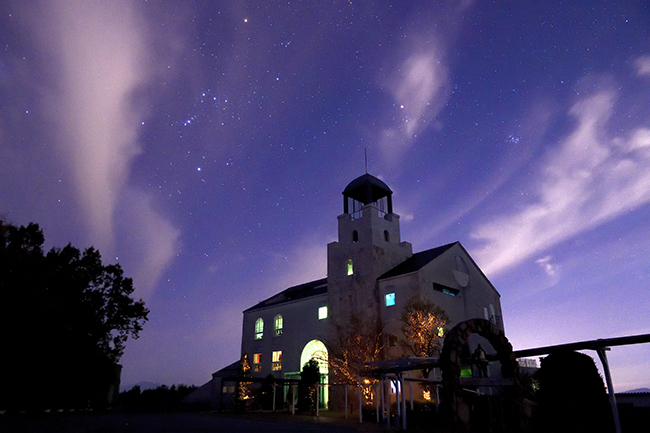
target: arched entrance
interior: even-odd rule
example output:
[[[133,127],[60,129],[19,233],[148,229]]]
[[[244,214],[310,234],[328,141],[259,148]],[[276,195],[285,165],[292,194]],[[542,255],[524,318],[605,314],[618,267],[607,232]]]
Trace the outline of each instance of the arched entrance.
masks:
[[[322,375],[321,384],[324,385],[321,389],[319,398],[321,402],[321,407],[326,408],[328,403],[329,395],[329,391],[327,386],[328,382],[328,352],[326,347],[322,341],[318,340],[310,340],[305,346],[302,351],[300,361],[300,366],[301,372],[303,367],[309,360],[314,359],[319,363],[319,371]]]
[[[456,431],[468,431],[470,419],[470,406],[468,402],[473,395],[463,391],[460,378],[462,365],[472,362],[468,359],[468,342],[471,334],[477,334],[486,339],[497,352],[496,358],[501,364],[501,375],[503,379],[508,379],[515,384],[508,389],[509,399],[512,403],[510,408],[503,408],[508,412],[508,417],[514,423],[513,428],[518,428],[519,412],[521,400],[519,386],[517,379],[518,369],[518,364],[513,355],[512,347],[505,336],[503,331],[485,319],[472,319],[458,324],[446,334],[440,360],[442,373],[441,409],[449,427]]]

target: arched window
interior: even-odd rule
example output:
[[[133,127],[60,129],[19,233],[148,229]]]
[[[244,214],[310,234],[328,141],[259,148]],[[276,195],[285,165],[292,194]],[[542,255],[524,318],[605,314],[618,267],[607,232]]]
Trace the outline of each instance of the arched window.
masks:
[[[347,262],[347,275],[353,275],[353,263],[351,259],[348,259]]]
[[[274,319],[274,323],[275,335],[277,336],[282,335],[283,331],[283,319],[282,315],[277,314]]]
[[[384,230],[384,240],[387,242],[391,241],[390,240],[389,232],[386,230]]]
[[[318,362],[319,367],[319,371],[321,374],[321,384],[327,384],[328,382],[329,371],[328,366],[328,351],[325,345],[320,340],[312,340],[306,344],[301,354],[300,361],[301,369],[309,360],[314,359]],[[326,407],[329,399],[329,389],[326,385],[322,387],[319,387],[321,407]]]
[[[352,239],[353,243],[359,242],[358,241],[358,233],[355,229],[352,234]]]
[[[262,339],[263,335],[264,322],[262,318],[258,318],[255,323],[255,339]]]

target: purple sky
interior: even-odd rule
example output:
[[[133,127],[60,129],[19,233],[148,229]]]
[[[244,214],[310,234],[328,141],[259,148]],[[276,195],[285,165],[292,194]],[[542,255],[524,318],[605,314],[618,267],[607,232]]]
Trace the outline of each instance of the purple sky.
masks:
[[[40,223],[48,246],[97,246],[107,263],[120,262],[152,312],[139,340],[129,342],[123,360],[122,384],[140,382],[203,384],[213,372],[239,358],[242,310],[289,286],[326,276],[326,244],[336,239],[337,217],[342,211],[342,189],[364,171],[364,152],[367,148],[369,172],[383,179],[394,191],[394,209],[401,216],[402,236],[418,251],[460,240],[501,293],[506,335],[517,349],[650,332],[650,9],[639,1],[550,2],[524,1],[359,2],[355,1],[14,1],[0,1],[0,213],[15,224]],[[650,344],[615,348],[608,354],[617,392],[650,385]]]

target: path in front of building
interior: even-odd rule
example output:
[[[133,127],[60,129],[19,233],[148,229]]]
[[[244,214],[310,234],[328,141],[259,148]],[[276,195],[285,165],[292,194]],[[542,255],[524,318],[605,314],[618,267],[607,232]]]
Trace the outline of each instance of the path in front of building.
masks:
[[[214,433],[261,433],[266,432],[301,433],[377,433],[386,431],[385,426],[367,422],[361,423],[352,419],[347,420],[339,416],[322,416],[318,418],[310,416],[273,413],[220,414],[214,413],[164,413],[160,414],[132,413],[108,413],[44,414],[30,414],[0,415],[0,432],[5,433]]]

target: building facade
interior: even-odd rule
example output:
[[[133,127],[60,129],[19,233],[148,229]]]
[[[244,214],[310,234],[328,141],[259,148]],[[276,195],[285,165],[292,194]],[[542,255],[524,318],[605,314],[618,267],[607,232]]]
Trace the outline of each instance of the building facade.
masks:
[[[430,301],[443,309],[449,317],[449,328],[460,322],[474,318],[487,319],[503,330],[500,295],[460,243],[456,242],[413,254],[411,244],[401,240],[399,216],[393,212],[392,191],[384,182],[369,174],[364,174],[351,182],[343,191],[343,213],[338,216],[338,240],[327,245],[327,277],[289,288],[243,311],[242,342],[241,353],[250,363],[252,377],[261,379],[271,374],[278,379],[298,379],[303,365],[312,358],[318,358],[325,382],[331,380],[326,361],[333,330],[338,326],[345,326],[353,315],[368,320],[380,319],[384,325],[385,348],[382,357],[388,359],[404,356],[400,347],[395,344],[399,337],[401,312],[408,300],[419,297]],[[213,392],[223,401],[223,393],[233,389],[222,384],[223,372],[214,374]],[[322,400],[327,402],[327,394],[322,394]]]

